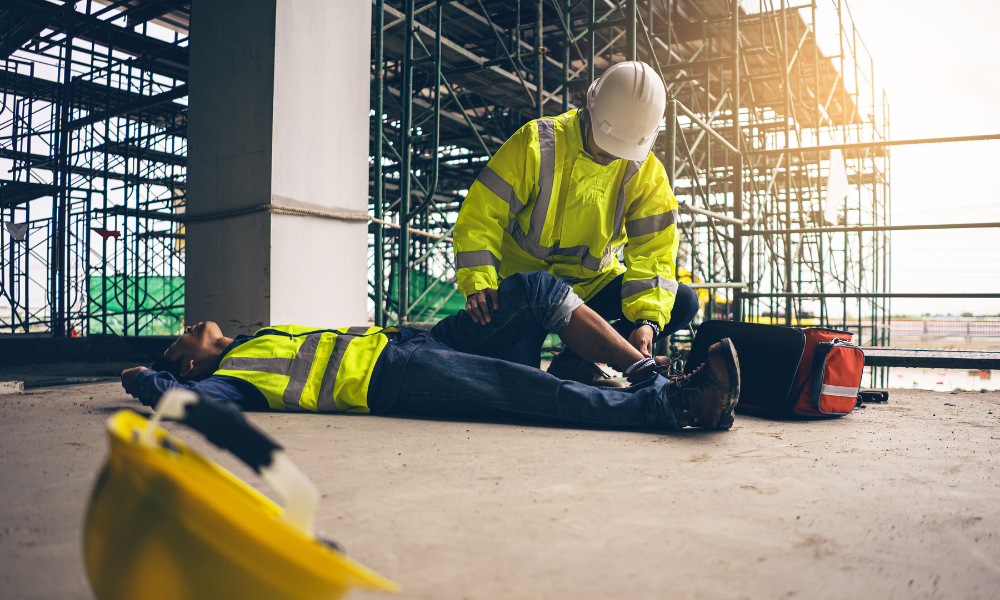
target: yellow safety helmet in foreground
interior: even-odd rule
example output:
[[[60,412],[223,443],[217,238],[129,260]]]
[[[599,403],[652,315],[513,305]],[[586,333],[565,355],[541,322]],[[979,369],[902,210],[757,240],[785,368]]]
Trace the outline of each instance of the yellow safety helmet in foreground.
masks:
[[[238,598],[257,598],[273,600],[329,599],[342,597],[352,586],[396,591],[398,586],[311,536],[311,514],[295,523],[285,510],[222,467],[205,458],[155,424],[163,412],[161,407],[151,422],[128,410],[119,411],[107,421],[111,453],[95,484],[87,510],[84,531],[84,551],[87,574],[98,600],[180,600]],[[290,464],[278,445],[273,453]],[[230,435],[230,439],[244,444],[243,436]],[[275,488],[275,478],[264,477]],[[238,417],[245,427],[253,427]]]

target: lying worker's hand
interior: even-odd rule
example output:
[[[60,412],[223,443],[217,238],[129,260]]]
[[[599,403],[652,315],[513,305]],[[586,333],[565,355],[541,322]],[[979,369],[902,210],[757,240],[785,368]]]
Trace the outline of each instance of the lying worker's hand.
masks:
[[[122,385],[126,393],[138,399],[137,392],[135,388],[135,379],[137,374],[142,371],[148,368],[144,366],[137,366],[123,371],[121,377]]]
[[[633,330],[629,338],[629,343],[647,358],[651,356],[654,334],[652,327],[648,325],[643,326]]]
[[[469,296],[465,308],[467,312],[474,322],[484,325],[491,321],[491,308],[496,311],[499,307],[498,298],[498,291],[493,288],[486,288]]]

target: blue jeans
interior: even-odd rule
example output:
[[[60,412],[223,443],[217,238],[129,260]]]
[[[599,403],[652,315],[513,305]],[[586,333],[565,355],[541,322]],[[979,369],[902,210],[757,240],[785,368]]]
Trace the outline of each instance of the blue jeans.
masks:
[[[634,327],[634,323],[625,318],[622,310],[621,295],[621,289],[625,275],[621,275],[606,285],[596,294],[585,303],[607,321],[613,321],[613,326],[625,339],[629,338]],[[679,283],[674,302],[668,321],[654,341],[659,340],[674,333],[687,326],[697,314],[700,308],[697,292],[683,283]]]
[[[543,271],[507,277],[499,286],[499,309],[492,312],[491,324],[475,324],[464,310],[445,319],[430,332],[432,338],[413,351],[406,366],[401,387],[392,411],[441,417],[523,418],[570,425],[621,428],[677,429],[676,421],[667,397],[667,380],[658,375],[628,388],[601,388],[559,379],[536,368],[542,342],[547,333],[557,333],[568,324],[570,312],[582,303],[568,285]]]

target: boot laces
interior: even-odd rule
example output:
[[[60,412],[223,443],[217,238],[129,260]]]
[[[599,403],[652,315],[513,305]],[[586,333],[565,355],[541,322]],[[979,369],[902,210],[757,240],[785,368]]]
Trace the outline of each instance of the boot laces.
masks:
[[[676,368],[675,365],[679,358],[672,358],[668,364],[659,366],[655,368],[656,372],[666,377],[679,389],[700,385],[707,372],[706,366],[709,362],[702,363],[691,372],[686,374]]]
[[[676,364],[680,361],[680,357],[676,357],[667,359],[667,363],[662,365],[657,365],[653,367],[654,372],[660,374],[669,379],[673,380],[688,377],[681,370],[677,369]]]

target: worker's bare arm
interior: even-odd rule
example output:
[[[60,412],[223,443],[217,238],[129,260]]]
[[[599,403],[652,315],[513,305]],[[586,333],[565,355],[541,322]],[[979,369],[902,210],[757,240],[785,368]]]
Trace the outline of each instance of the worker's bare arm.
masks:
[[[643,359],[644,355],[626,340],[603,318],[593,310],[584,304],[573,311],[569,324],[558,334],[568,348],[588,360],[594,362],[605,363],[620,371]]]
[[[148,369],[148,367],[142,366],[137,366],[123,371],[121,377],[122,385],[126,393],[138,399],[137,391],[135,387],[135,380],[138,373],[144,370]]]
[[[491,321],[491,308],[495,310],[499,309],[498,294],[497,290],[493,288],[485,288],[469,296],[465,308],[467,312],[474,322],[484,325]]]

